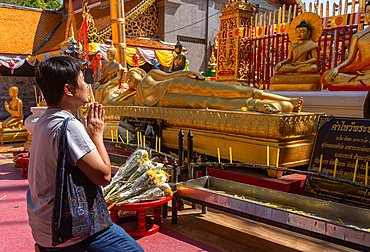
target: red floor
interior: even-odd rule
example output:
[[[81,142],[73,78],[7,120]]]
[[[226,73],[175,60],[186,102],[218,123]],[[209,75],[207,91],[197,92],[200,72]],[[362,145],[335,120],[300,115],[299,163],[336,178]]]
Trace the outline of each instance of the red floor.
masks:
[[[21,168],[14,168],[9,152],[4,159],[4,154],[1,155],[0,160],[0,233],[1,237],[0,242],[0,251],[19,252],[23,252],[34,251],[34,241],[32,237],[31,230],[28,224],[28,219],[26,201],[26,191],[28,188],[28,181],[21,176]],[[163,228],[158,233],[137,239],[138,243],[143,247],[145,251],[152,252],[167,251],[172,252],[189,251],[219,251],[207,245],[175,232],[169,229]]]

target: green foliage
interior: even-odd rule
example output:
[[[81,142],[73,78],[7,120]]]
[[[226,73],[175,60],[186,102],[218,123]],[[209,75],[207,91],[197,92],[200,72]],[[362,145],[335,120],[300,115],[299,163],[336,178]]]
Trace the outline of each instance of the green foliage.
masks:
[[[53,11],[59,10],[62,6],[62,4],[57,0],[0,0],[0,3],[4,3],[9,4],[16,5],[24,7],[28,7],[37,8],[45,10],[55,10]]]

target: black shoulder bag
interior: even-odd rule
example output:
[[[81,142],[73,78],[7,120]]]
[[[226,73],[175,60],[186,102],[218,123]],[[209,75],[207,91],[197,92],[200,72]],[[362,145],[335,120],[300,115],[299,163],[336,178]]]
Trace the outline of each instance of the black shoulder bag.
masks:
[[[70,238],[84,235],[89,236],[94,234],[112,225],[112,222],[108,212],[101,187],[91,182],[83,172],[77,166],[72,166],[68,160],[67,155],[68,144],[66,135],[68,122],[70,118],[66,118],[62,124],[59,141],[56,180],[56,187],[54,203],[54,207],[52,221],[52,246],[56,246],[69,240]]]

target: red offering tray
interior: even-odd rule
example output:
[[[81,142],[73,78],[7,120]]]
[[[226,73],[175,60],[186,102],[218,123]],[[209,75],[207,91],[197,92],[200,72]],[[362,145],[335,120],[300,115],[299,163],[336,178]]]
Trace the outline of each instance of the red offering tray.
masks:
[[[123,218],[119,219],[118,215],[118,211],[122,210],[125,211],[137,211],[137,220],[135,225],[133,229],[127,228],[124,227],[126,232],[133,237],[140,237],[152,234],[157,232],[161,226],[161,205],[167,202],[173,198],[173,193],[171,196],[165,197],[157,200],[135,203],[128,203],[121,206],[114,206],[109,210],[112,221],[117,224],[121,222],[122,219],[125,224],[124,218]],[[154,216],[146,215],[145,211],[154,208]],[[108,207],[113,203],[107,202]]]
[[[28,171],[29,159],[30,158],[22,158],[20,159],[22,166],[22,172],[21,176],[27,178]]]

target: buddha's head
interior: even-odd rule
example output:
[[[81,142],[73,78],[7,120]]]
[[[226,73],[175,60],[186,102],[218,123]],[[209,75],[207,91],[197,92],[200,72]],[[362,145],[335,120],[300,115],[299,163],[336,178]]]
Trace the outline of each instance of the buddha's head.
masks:
[[[143,69],[135,67],[130,69],[127,75],[127,83],[131,89],[137,90],[137,88],[142,79],[145,77],[146,73]]]
[[[183,47],[181,43],[180,42],[179,40],[175,46],[175,53],[177,54],[181,54]]]
[[[370,24],[370,1],[368,1],[365,6],[365,19],[368,24]]]
[[[16,86],[12,86],[9,90],[9,96],[13,98],[16,98],[18,94],[18,88]]]
[[[114,45],[112,44],[107,51],[107,57],[110,62],[114,61],[116,57],[117,51]]]
[[[305,22],[304,18],[302,18],[302,20],[300,24],[296,26],[295,31],[297,38],[298,42],[301,43],[305,41],[306,40],[310,39],[311,33],[311,29],[309,25]]]

